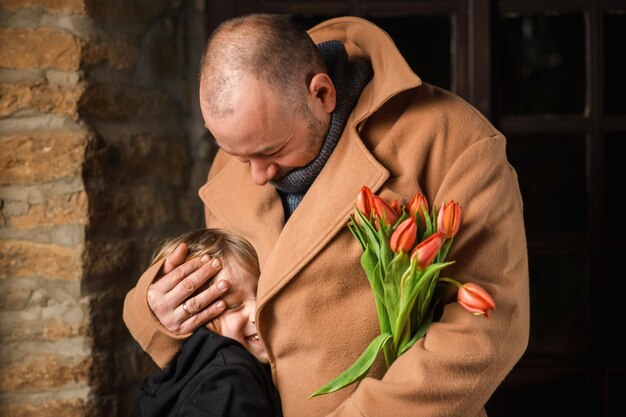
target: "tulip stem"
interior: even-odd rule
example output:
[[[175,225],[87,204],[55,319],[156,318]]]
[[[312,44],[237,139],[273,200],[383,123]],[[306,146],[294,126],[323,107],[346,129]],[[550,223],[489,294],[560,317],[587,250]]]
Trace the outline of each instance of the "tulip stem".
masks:
[[[456,288],[460,288],[463,286],[459,282],[451,278],[443,277],[441,277],[437,280],[447,282],[456,286],[458,287]]]

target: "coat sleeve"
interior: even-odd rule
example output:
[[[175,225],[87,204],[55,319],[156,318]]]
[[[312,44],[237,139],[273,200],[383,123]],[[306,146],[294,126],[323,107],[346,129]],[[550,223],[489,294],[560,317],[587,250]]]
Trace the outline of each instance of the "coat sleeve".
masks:
[[[149,286],[155,279],[163,263],[163,261],[154,265],[144,272],[137,283],[137,285],[128,292],[125,298],[123,310],[123,319],[132,336],[151,357],[159,367],[164,368],[172,359],[180,349],[182,344],[191,334],[179,336],[167,330],[154,315],[147,302],[147,290]],[[215,158],[207,182],[224,166],[226,158],[220,151]],[[213,218],[210,212],[205,209],[205,219],[207,227],[221,227]]]
[[[331,416],[336,417],[357,417],[387,415],[390,409],[395,416],[476,416],[501,382],[520,358],[527,347],[529,332],[529,299],[527,251],[520,193],[516,175],[506,158],[504,137],[497,135],[476,141],[455,160],[438,189],[434,201],[438,204],[453,199],[460,202],[463,210],[461,226],[447,259],[457,263],[445,271],[446,275],[463,282],[475,282],[487,290],[495,300],[496,308],[487,320],[481,316],[474,316],[461,308],[454,298],[446,305],[439,321],[432,324],[425,337],[397,359],[381,380],[370,378],[363,379],[353,393]]]
[[[146,296],[148,287],[155,279],[164,262],[164,259],[149,268],[140,278],[136,286],[128,292],[125,298],[123,312],[123,319],[132,336],[151,357],[159,367],[164,368],[180,349],[182,344],[190,335],[178,336],[170,332],[162,326],[149,307]]]

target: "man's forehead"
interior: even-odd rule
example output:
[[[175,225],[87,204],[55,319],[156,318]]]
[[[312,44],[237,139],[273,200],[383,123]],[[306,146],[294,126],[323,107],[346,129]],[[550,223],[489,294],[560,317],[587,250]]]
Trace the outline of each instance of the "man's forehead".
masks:
[[[229,145],[228,142],[221,142],[215,138],[213,139],[217,146],[225,152],[231,155],[238,156],[261,156],[265,155],[270,154],[278,148],[278,144],[256,143],[252,140],[247,144],[250,146],[244,146],[234,147]]]
[[[214,118],[209,115],[205,118],[205,125],[212,134],[216,144],[227,153],[239,156],[250,156],[268,154],[275,150],[294,129],[294,120],[286,116],[274,106],[257,102],[259,104],[248,102],[240,108],[236,109],[233,114],[222,118]]]

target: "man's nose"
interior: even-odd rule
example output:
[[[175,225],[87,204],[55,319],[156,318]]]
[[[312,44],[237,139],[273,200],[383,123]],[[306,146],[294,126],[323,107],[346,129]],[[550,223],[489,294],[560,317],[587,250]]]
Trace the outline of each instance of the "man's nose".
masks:
[[[251,160],[250,163],[251,174],[253,182],[260,186],[264,185],[273,178],[276,174],[276,169],[274,164],[259,161]]]

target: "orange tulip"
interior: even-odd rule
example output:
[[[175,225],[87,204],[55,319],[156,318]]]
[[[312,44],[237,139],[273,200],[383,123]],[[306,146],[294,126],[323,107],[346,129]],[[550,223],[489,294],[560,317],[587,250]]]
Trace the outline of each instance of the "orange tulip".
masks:
[[[439,211],[437,223],[438,225],[438,231],[443,233],[445,238],[448,239],[456,235],[459,229],[461,220],[461,211],[459,203],[451,201],[443,205]]]
[[[398,218],[402,215],[402,208],[399,203],[397,199],[394,199],[390,205],[391,209],[393,210],[396,215],[397,219]]]
[[[374,205],[373,205],[372,209],[377,215],[381,219],[384,217],[387,225],[394,225],[398,218],[395,212],[388,203],[378,196],[374,195],[372,197]]]
[[[425,229],[426,225],[426,221],[425,216],[423,212],[424,208],[427,213],[429,209],[428,207],[428,203],[424,195],[420,193],[416,193],[409,204],[408,211],[411,217],[416,218],[416,213],[419,217],[420,221],[420,226]]]
[[[408,252],[412,249],[417,237],[417,225],[415,221],[412,217],[410,217],[401,222],[391,236],[390,243],[391,250],[397,253],[401,251]]]
[[[431,264],[438,253],[443,243],[444,237],[442,232],[436,232],[418,244],[413,251],[411,255],[411,260],[417,256],[418,269],[422,269]]]
[[[484,315],[488,320],[488,310],[495,310],[496,306],[494,301],[490,295],[483,288],[476,284],[472,283],[468,283],[461,286],[458,291],[457,298],[458,303],[466,310],[475,315]]]
[[[369,219],[373,208],[373,196],[371,190],[366,186],[362,186],[360,191],[357,197],[356,206],[359,211],[367,218]]]

